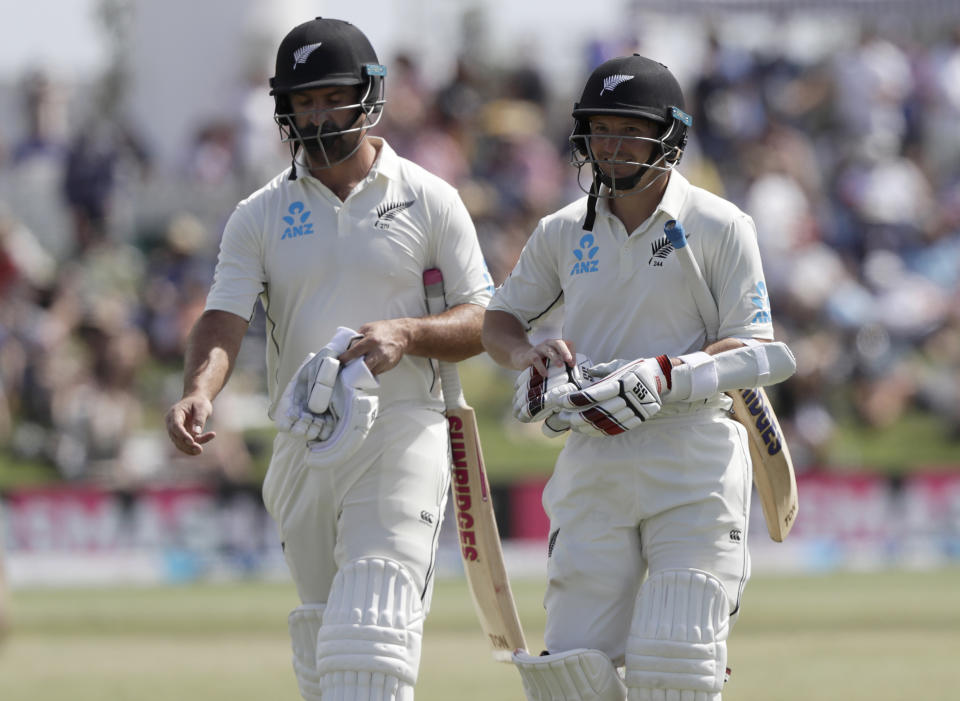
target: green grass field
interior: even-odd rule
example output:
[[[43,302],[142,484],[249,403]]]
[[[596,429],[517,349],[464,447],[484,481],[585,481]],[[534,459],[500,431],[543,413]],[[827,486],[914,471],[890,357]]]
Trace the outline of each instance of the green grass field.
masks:
[[[299,698],[290,664],[285,615],[296,603],[291,584],[252,582],[160,588],[14,591],[12,597],[13,628],[0,650],[0,700],[12,701],[294,701]],[[757,577],[749,584],[742,614],[732,636],[729,656],[734,673],[724,695],[725,701],[952,701],[960,697],[955,666],[960,645],[960,568],[928,573],[843,574],[802,578]],[[523,699],[518,675],[511,666],[491,661],[477,627],[463,580],[439,581],[425,641],[417,701],[482,701]],[[532,650],[542,646],[541,582],[520,581],[513,583]]]

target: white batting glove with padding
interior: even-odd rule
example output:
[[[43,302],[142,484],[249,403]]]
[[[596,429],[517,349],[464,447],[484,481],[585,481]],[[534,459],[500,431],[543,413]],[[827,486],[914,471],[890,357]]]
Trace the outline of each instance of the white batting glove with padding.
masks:
[[[362,337],[355,330],[340,326],[331,341],[318,352],[309,354],[287,385],[276,408],[274,422],[279,430],[302,436],[308,440],[323,439],[325,433],[328,437],[333,429],[332,417],[327,413],[336,379],[342,367],[337,357],[347,350],[354,339]]]
[[[361,356],[347,363],[339,374],[332,392],[328,409],[323,415],[325,422],[324,430],[313,440],[308,441],[307,465],[316,468],[343,464],[357,451],[366,438],[378,414],[379,406],[379,382],[371,373],[364,360]]]
[[[671,361],[666,355],[655,358],[646,358],[629,362],[581,390],[567,394],[560,402],[564,409],[558,413],[557,423],[566,421],[573,430],[592,436],[614,436],[635,428],[656,414],[662,407],[662,397],[671,387]]]
[[[584,385],[584,371],[592,365],[588,358],[581,354],[575,354],[573,368],[560,361],[554,363],[547,359],[547,377],[543,376],[532,366],[524,370],[518,377],[515,383],[515,392],[513,402],[513,414],[520,422],[529,423],[544,419],[560,409],[560,400],[570,393],[580,390]]]
[[[562,411],[550,414],[546,417],[541,425],[541,432],[545,437],[553,439],[565,435],[571,428],[570,421],[561,414],[568,414],[569,412]]]

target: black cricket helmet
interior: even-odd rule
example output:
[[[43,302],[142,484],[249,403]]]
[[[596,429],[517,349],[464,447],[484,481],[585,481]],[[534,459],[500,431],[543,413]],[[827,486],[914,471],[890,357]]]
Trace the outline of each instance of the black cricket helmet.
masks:
[[[381,64],[368,38],[353,24],[341,20],[317,17],[292,29],[281,42],[277,54],[275,74],[270,80],[270,93],[275,99],[275,120],[280,128],[282,142],[290,143],[293,156],[301,145],[310,153],[312,167],[328,167],[348,159],[362,142],[362,134],[357,137],[355,144],[343,138],[349,134],[355,134],[376,125],[381,117],[384,103],[386,67]],[[333,86],[356,86],[358,90],[357,102],[324,110],[320,127],[297,127],[290,97],[291,93],[303,90]],[[339,127],[330,117],[332,112],[349,111],[351,116],[346,127]]]
[[[575,122],[570,138],[572,149],[571,163],[579,169],[588,164],[592,167],[592,180],[589,190],[580,182],[581,188],[591,196],[591,214],[597,197],[617,197],[629,194],[648,170],[659,171],[658,178],[668,173],[678,164],[683,153],[692,119],[685,111],[684,99],[679,83],[667,67],[654,60],[636,54],[609,60],[597,67],[588,78],[580,99],[574,106],[573,115]],[[604,139],[616,138],[620,141],[611,160],[598,161],[591,146],[592,136],[589,121],[590,117],[600,115],[646,119],[662,125],[657,138],[604,134]],[[617,158],[620,146],[627,141],[645,141],[656,146],[645,163]],[[637,173],[624,177],[612,178],[604,172],[603,165],[637,165]],[[592,228],[592,216],[588,213],[588,221]],[[607,185],[601,192],[600,184]],[[654,178],[645,187],[653,185]]]

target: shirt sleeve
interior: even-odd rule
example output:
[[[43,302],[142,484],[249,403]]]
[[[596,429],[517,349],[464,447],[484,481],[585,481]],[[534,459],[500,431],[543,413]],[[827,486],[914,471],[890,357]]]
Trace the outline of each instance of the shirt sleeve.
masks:
[[[206,303],[206,309],[227,311],[246,319],[251,319],[258,297],[265,289],[266,279],[261,252],[261,238],[251,224],[248,208],[241,204],[228,219],[221,242],[213,281]]]
[[[436,264],[444,274],[444,289],[448,306],[453,306],[468,303],[486,307],[493,293],[493,284],[480,248],[475,228],[467,209],[458,195],[454,194],[447,207],[441,220],[437,239]]]
[[[740,337],[773,339],[772,319],[754,222],[749,216],[741,212],[726,226],[713,251],[704,251],[709,284],[718,303],[720,322],[718,338]]]
[[[552,309],[562,302],[563,291],[558,272],[558,264],[556,255],[549,245],[545,220],[541,220],[525,245],[513,270],[504,282],[496,291],[488,308],[511,313],[529,330]]]

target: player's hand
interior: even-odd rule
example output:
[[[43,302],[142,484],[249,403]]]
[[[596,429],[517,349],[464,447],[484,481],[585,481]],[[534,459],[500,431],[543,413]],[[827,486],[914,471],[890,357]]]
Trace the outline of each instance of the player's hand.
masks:
[[[179,450],[189,455],[197,455],[203,452],[202,446],[215,438],[215,432],[204,432],[203,428],[212,413],[212,404],[209,399],[199,396],[187,396],[180,400],[169,409],[165,418],[166,426],[170,439]]]
[[[528,347],[516,352],[516,355],[511,357],[511,365],[518,369],[525,369],[531,367],[543,376],[548,376],[548,362],[557,367],[561,362],[572,367],[575,363],[575,350],[572,342],[560,339],[551,339],[540,343],[535,346]]]
[[[671,364],[666,355],[653,359],[640,359],[629,363],[585,388],[567,395],[560,400],[566,408],[558,413],[558,419],[569,423],[572,429],[592,436],[613,436],[635,428],[658,412],[662,406],[661,395],[671,387]]]
[[[544,360],[548,374],[542,375],[535,367],[530,366],[519,375],[514,385],[513,414],[519,421],[527,423],[544,419],[560,409],[560,399],[573,392],[580,390],[584,384],[584,371],[591,363],[585,356],[576,354],[572,365],[550,359]]]
[[[403,357],[410,342],[410,325],[406,319],[392,319],[366,323],[357,330],[361,336],[338,358],[343,365],[351,360],[362,357],[371,373],[376,376],[394,368]]]

